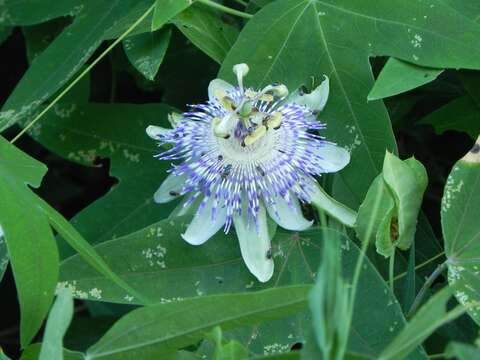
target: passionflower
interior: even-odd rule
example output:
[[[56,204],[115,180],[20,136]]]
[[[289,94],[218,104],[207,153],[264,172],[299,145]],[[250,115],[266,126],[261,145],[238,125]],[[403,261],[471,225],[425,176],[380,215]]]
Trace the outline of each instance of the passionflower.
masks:
[[[196,209],[193,219],[182,236],[184,240],[193,245],[201,245],[222,228],[227,233],[233,224],[239,241],[241,253],[247,267],[260,282],[266,282],[272,277],[274,269],[270,238],[267,223],[267,214],[282,228],[295,231],[305,230],[313,224],[302,215],[301,203],[308,203],[319,189],[315,177],[325,173],[335,172],[346,166],[350,159],[348,151],[326,140],[317,133],[326,127],[316,119],[318,112],[322,110],[328,97],[329,87],[327,78],[311,94],[295,93],[289,96],[286,86],[279,84],[271,84],[260,90],[244,87],[243,80],[249,70],[246,64],[234,65],[233,70],[237,77],[238,87],[219,79],[211,81],[208,88],[209,99],[205,104],[190,105],[188,113],[170,115],[171,130],[152,125],[147,128],[147,134],[158,142],[166,150],[156,156],[161,160],[178,160],[179,164],[173,165],[168,176],[154,195],[156,203],[164,203],[185,195],[183,209]]]

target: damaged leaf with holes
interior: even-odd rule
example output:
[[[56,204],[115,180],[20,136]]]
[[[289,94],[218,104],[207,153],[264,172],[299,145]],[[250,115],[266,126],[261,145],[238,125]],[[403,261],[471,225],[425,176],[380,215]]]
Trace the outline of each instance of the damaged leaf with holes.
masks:
[[[446,183],[442,200],[441,209],[442,230],[445,241],[445,250],[447,258],[448,274],[448,280],[455,290],[455,296],[460,303],[466,306],[469,314],[476,323],[480,325],[480,230],[478,224],[480,217],[480,136],[471,150],[454,165]]]

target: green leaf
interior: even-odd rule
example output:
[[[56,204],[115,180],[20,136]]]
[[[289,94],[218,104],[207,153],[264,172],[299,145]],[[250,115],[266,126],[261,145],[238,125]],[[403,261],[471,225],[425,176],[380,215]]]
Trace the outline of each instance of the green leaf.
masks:
[[[220,327],[216,326],[207,336],[208,339],[213,340],[215,346],[213,354],[208,357],[203,356],[203,358],[213,358],[213,360],[243,360],[248,359],[248,350],[241,344],[235,340],[225,341]]]
[[[178,349],[195,343],[201,339],[206,331],[217,325],[221,325],[223,329],[230,329],[244,325],[257,324],[270,319],[285,317],[306,308],[309,286],[294,286],[267,290],[249,294],[237,294],[215,295],[184,300],[177,302],[150,306],[135,310],[123,317],[94,345],[87,350],[87,356],[91,359],[101,358],[112,359],[129,359],[135,356],[142,358],[169,356]]]
[[[448,346],[446,350],[446,358],[454,358],[460,360],[480,360],[480,348],[471,345],[455,342],[451,342]]]
[[[26,348],[21,357],[20,360],[39,360],[40,350],[41,352],[41,345],[43,344],[34,344]],[[79,352],[70,351],[66,349],[63,349],[63,360],[83,360],[85,359],[84,354],[83,354]]]
[[[170,20],[193,4],[193,0],[156,0],[155,5],[151,26],[151,30],[154,31],[160,28]]]
[[[395,143],[387,113],[380,102],[365,103],[368,93],[373,85],[369,56],[386,55],[413,62],[418,65],[437,68],[480,68],[480,51],[476,40],[480,34],[480,26],[437,0],[426,2],[406,2],[402,0],[361,2],[354,0],[277,0],[265,6],[246,25],[222,66],[220,77],[230,81],[234,80],[231,70],[235,63],[246,62],[252,68],[246,83],[258,87],[276,81],[285,83],[291,89],[295,89],[313,77],[320,80],[325,73],[331,80],[330,100],[320,120],[328,122],[327,137],[352,150],[352,162],[336,179],[334,196],[354,209],[360,204],[374,178],[380,172],[384,149],[395,150]],[[422,38],[420,46],[411,43],[415,36]]]
[[[218,234],[200,247],[191,246],[182,240],[181,236],[191,218],[187,216],[174,219],[166,219],[151,225],[140,231],[99,244],[95,248],[117,274],[153,301],[167,303],[189,297],[225,293],[247,292],[281,286],[313,283],[316,269],[321,261],[321,250],[324,239],[334,235],[337,240],[338,234],[314,229],[297,234],[278,231],[272,245],[272,249],[276,270],[272,280],[267,285],[256,282],[243,263],[237,240],[234,235]],[[349,349],[375,357],[400,330],[405,322],[401,309],[381,277],[370,262],[366,260],[360,281],[356,303],[357,313],[354,318]],[[261,354],[275,350],[284,351],[303,339],[304,330],[310,326],[309,315],[305,313],[286,320],[263,324],[257,328],[243,330],[229,336],[248,346],[250,352]],[[108,279],[99,275],[76,254],[62,262],[61,269],[61,280],[75,290],[74,296],[79,297],[87,296],[89,300],[97,300],[88,293],[93,289],[101,290],[102,301],[134,304],[138,302],[116,286]],[[344,236],[340,234],[343,260],[342,270],[345,280],[351,279],[359,252],[357,246]],[[420,360],[424,357],[413,357]]]
[[[79,213],[72,222],[81,234],[92,243],[97,243],[126,234],[166,217],[174,207],[175,203],[161,205],[153,203],[153,195],[167,174],[169,163],[156,160],[154,156],[159,151],[155,143],[145,133],[145,128],[149,125],[167,125],[167,114],[174,110],[166,105],[158,104],[135,105],[131,104],[58,104],[40,121],[40,126],[32,131],[31,135],[43,145],[60,156],[84,165],[93,166],[98,158],[109,158],[111,175],[119,179],[119,184],[113,187],[109,193]],[[65,254],[72,253],[71,250],[65,250]]]
[[[102,258],[97,254],[93,248],[78,232],[68,221],[41,199],[38,199],[40,203],[39,205],[49,219],[52,226],[65,240],[69,245],[79,253],[85,260],[89,264],[101,274],[108,278],[119,287],[128,292],[143,304],[149,303],[148,299],[143,296],[132,288],[114,273],[111,270]],[[93,288],[89,294],[94,297],[101,296]],[[64,284],[59,284],[60,288]]]
[[[3,278],[4,273],[8,265],[9,261],[7,248],[3,236],[3,231],[0,226],[0,283]]]
[[[343,360],[345,353],[348,339],[349,323],[349,306],[350,292],[342,278],[341,271],[341,253],[339,247],[340,241],[333,238],[323,243],[323,255],[322,262],[317,277],[316,283],[310,294],[310,308],[312,313],[315,338],[324,359],[339,360]]]
[[[395,339],[381,354],[378,359],[381,360],[402,360],[433,333],[435,330],[460,316],[465,310],[462,306],[458,306],[452,310],[447,311],[447,303],[452,295],[452,290],[447,287],[438,292],[423,306],[409,323]]]
[[[89,58],[101,43],[105,32],[112,26],[119,16],[129,9],[131,1],[114,0],[110,1],[90,2],[83,7],[81,12],[72,24],[68,26],[32,64],[4,105],[0,114],[0,131],[8,127],[23,118],[30,117],[35,113],[39,106],[69,81]]]
[[[0,204],[0,225],[3,230],[18,293],[21,311],[21,322],[20,326],[22,346],[26,346],[31,340],[39,329],[50,307],[58,277],[58,268],[59,264],[58,253],[54,238],[47,219],[39,209],[36,196],[27,186],[38,187],[47,170],[46,166],[25,154],[0,137],[0,196],[2,200]]]
[[[63,360],[63,339],[73,317],[73,300],[71,292],[66,289],[60,289],[57,293],[57,298],[50,312],[46,325],[45,332],[39,358],[39,360]]]
[[[123,47],[128,58],[134,67],[149,80],[153,81],[158,71],[168,47],[171,35],[171,29],[167,28],[158,31],[140,34],[128,38],[123,41]]]
[[[464,95],[450,102],[429,114],[418,123],[423,124],[429,124],[433,126],[437,134],[441,134],[449,130],[465,132],[474,139],[480,131],[480,108],[470,96]]]
[[[32,0],[28,1],[6,0],[2,4],[2,16],[0,20],[0,25],[21,26],[32,25],[42,23],[55,18],[68,15],[73,16],[78,14],[83,8],[85,1],[83,0],[64,0],[52,3],[45,0]]]
[[[416,241],[413,242],[409,252],[408,264],[407,271],[406,280],[404,285],[402,301],[402,307],[406,313],[411,307],[415,299],[416,293],[416,273],[415,269],[416,263],[415,259],[416,251]]]
[[[478,221],[480,217],[480,170],[480,137],[471,151],[455,164],[446,182],[441,208],[442,229],[445,242],[445,251],[447,258],[449,284],[455,287],[455,295],[458,301],[467,306],[475,302],[475,306],[469,307],[467,311],[476,323],[480,325],[480,295],[480,280],[479,276],[480,264],[480,225]]]
[[[176,16],[172,21],[183,34],[196,46],[217,62],[221,64],[230,49],[233,45],[237,37],[239,32],[237,28],[229,24],[222,21],[217,14],[205,6],[200,5],[193,5]]]
[[[379,75],[372,89],[368,95],[368,100],[377,100],[403,93],[433,81],[445,70],[439,69],[435,69],[423,67],[394,58],[390,58],[385,65]]]

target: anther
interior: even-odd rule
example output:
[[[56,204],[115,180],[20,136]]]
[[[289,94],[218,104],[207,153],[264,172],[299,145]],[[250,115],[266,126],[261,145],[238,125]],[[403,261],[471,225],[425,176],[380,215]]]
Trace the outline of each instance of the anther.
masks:
[[[281,125],[282,119],[282,115],[280,112],[276,112],[272,114],[271,115],[268,119],[267,118],[266,125],[269,129],[272,128],[275,130],[279,129]]]
[[[249,146],[261,138],[266,134],[267,128],[263,125],[259,126],[258,126],[252,134],[245,137],[244,142],[246,146]]]

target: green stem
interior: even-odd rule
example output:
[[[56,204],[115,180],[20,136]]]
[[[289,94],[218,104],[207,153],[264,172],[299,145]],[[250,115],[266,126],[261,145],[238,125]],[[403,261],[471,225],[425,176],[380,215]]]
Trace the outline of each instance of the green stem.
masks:
[[[436,354],[428,355],[429,360],[430,359],[445,359],[447,354],[445,353],[438,353],[440,354]]]
[[[444,256],[445,252],[443,251],[429,259],[424,262],[420,264],[415,267],[415,270],[418,270],[427,265],[431,263],[441,257]],[[394,279],[395,281],[400,279],[407,275],[407,272],[404,272],[394,277]]]
[[[407,318],[411,318],[415,313],[421,304],[428,290],[441,273],[445,270],[447,266],[447,262],[445,261],[436,268],[428,278],[420,290],[407,314]]]
[[[395,253],[395,248],[394,246],[392,255],[390,256],[389,263],[389,283],[392,294],[394,294],[394,269],[395,259],[396,251]]]
[[[83,71],[47,106],[26,126],[16,135],[11,142],[12,144],[16,141],[26,132],[37,122],[58,102],[82,79],[85,75],[89,73],[92,68],[97,64],[118,44],[134,30],[154,9],[155,5],[152,5],[142,16],[119,37],[105,50]]]
[[[242,0],[235,0],[236,2],[245,7],[248,6],[247,2],[246,2]]]
[[[223,12],[229,14],[247,19],[249,19],[253,17],[253,15],[237,10],[233,9],[217,3],[211,0],[197,0],[197,2],[202,3],[212,8],[214,8]]]
[[[379,210],[382,197],[382,189],[380,186],[376,195],[371,218],[366,230],[366,235],[364,239],[361,239],[362,243],[361,251],[355,266],[354,274],[352,284],[351,295],[349,301],[349,305],[347,317],[348,325],[346,331],[347,334],[349,334],[352,321],[358,284],[360,276],[363,263],[366,256],[366,253],[369,245],[369,241],[374,227],[374,220]]]

